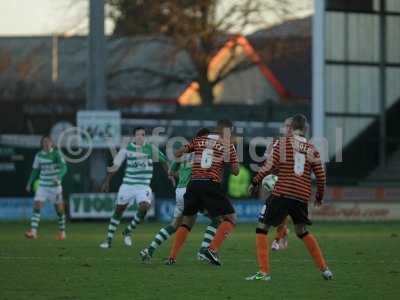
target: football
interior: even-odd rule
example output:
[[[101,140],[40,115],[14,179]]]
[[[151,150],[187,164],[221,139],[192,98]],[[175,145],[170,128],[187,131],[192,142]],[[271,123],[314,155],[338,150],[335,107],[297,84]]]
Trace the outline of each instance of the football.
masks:
[[[265,176],[262,181],[262,185],[265,190],[269,192],[271,192],[274,188],[275,185],[278,180],[278,176],[271,174],[266,176]]]

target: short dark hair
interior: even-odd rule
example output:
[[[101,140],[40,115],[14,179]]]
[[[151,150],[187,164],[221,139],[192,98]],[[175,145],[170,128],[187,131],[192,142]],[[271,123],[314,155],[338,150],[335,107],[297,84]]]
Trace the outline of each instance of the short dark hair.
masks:
[[[137,131],[142,130],[146,132],[145,128],[143,127],[135,127],[133,130],[133,135],[136,134]]]
[[[48,134],[44,135],[43,135],[40,140],[40,146],[43,147],[43,143],[46,138],[50,139],[52,142],[51,136]]]
[[[291,126],[293,130],[298,130],[305,131],[307,127],[307,118],[302,114],[296,114],[292,119],[292,121]]]
[[[217,127],[220,128],[231,128],[233,125],[232,121],[231,121],[227,119],[222,119],[217,121]]]
[[[196,133],[196,137],[200,137],[206,135],[208,135],[210,132],[211,131],[207,128],[202,128]]]

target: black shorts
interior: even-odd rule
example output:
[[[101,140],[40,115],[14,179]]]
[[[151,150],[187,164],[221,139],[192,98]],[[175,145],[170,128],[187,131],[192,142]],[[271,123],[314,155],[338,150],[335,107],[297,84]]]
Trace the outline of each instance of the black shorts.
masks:
[[[307,203],[297,200],[284,197],[279,197],[271,195],[266,201],[259,216],[259,222],[267,225],[276,226],[280,225],[289,214],[292,219],[294,224],[306,224],[311,225],[312,223],[308,217],[308,207]]]
[[[184,205],[183,216],[189,216],[196,215],[200,211],[205,210],[210,218],[218,217],[224,215],[233,214],[235,211],[233,206],[222,189],[220,184],[209,180],[192,180],[188,185],[186,192],[184,196]]]

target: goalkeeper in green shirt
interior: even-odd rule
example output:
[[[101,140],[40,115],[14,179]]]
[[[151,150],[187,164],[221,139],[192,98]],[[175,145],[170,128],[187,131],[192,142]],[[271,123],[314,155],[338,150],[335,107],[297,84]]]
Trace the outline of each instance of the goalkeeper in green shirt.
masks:
[[[140,256],[144,262],[149,262],[153,256],[157,248],[164,242],[169,239],[171,235],[173,235],[182,222],[182,215],[184,207],[184,195],[186,192],[186,188],[191,179],[192,167],[192,163],[194,159],[194,153],[190,153],[185,156],[182,162],[173,162],[170,168],[169,175],[178,178],[178,183],[175,191],[176,203],[173,218],[170,224],[160,229],[148,247],[140,251]],[[207,227],[198,254],[198,259],[202,261],[202,256],[199,254],[205,249],[207,249],[213,238],[219,224],[219,220],[217,219],[212,221]],[[197,133],[197,137],[204,135],[209,134],[209,129],[203,128]]]

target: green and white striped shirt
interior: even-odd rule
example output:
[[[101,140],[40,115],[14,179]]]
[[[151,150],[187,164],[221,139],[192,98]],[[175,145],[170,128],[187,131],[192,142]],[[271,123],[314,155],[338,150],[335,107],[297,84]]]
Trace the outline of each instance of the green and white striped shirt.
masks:
[[[49,152],[39,151],[35,156],[33,164],[33,171],[39,171],[39,186],[46,187],[56,187],[61,185],[61,181],[66,172],[66,164],[64,159],[58,150],[52,148]],[[31,175],[30,181],[33,181],[35,178]]]
[[[118,167],[122,165],[123,161],[126,160],[126,167],[125,174],[123,178],[123,184],[136,185],[142,185],[149,186],[153,175],[153,162],[167,162],[166,156],[158,149],[154,146],[150,144],[145,143],[142,147],[130,142],[126,148],[120,150],[114,160],[113,164]]]

